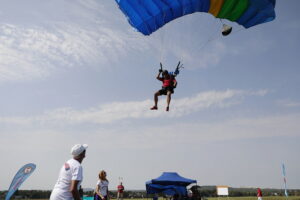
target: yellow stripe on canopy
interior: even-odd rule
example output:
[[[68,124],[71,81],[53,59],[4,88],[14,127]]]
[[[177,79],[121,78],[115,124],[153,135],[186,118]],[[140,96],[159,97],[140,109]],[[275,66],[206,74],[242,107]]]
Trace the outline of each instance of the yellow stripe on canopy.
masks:
[[[209,13],[210,13],[216,17],[217,17],[217,16],[221,9],[225,0],[210,0],[210,6]]]

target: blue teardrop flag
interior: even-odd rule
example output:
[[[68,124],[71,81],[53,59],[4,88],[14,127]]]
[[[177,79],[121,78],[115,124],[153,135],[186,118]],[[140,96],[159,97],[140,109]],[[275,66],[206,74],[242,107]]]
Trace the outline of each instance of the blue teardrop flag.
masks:
[[[30,163],[25,165],[21,168],[19,170],[14,177],[12,181],[7,194],[5,200],[9,200],[15,192],[29,176],[32,174],[36,167],[36,165],[32,163]]]

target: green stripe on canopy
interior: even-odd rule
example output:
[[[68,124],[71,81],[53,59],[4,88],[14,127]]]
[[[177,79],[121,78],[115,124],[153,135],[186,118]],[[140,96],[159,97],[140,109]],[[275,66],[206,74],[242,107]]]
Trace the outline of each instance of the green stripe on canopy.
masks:
[[[229,19],[227,20],[235,21],[241,17],[242,15],[247,9],[249,5],[249,0],[226,0],[223,5],[222,8],[217,17],[218,18]]]

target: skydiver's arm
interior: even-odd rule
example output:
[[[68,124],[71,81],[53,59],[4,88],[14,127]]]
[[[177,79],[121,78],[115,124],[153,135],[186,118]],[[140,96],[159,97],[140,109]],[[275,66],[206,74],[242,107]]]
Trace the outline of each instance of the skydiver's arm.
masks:
[[[160,77],[161,73],[162,72],[159,72],[156,78],[161,81],[162,78]]]
[[[173,81],[173,87],[176,87],[177,84],[177,80],[175,78]]]

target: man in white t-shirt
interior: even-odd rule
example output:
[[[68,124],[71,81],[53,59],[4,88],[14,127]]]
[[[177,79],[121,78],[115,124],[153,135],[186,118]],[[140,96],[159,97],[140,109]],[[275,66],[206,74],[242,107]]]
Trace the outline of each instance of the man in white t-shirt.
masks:
[[[50,197],[50,200],[81,200],[79,193],[79,191],[80,185],[83,179],[83,172],[81,164],[83,160],[85,157],[86,150],[88,146],[89,145],[83,144],[84,145],[78,144],[77,144],[72,147],[71,152],[73,158],[67,161],[62,167],[59,174],[59,177],[55,185]]]

